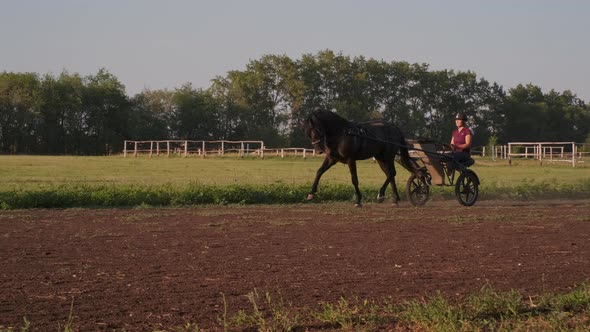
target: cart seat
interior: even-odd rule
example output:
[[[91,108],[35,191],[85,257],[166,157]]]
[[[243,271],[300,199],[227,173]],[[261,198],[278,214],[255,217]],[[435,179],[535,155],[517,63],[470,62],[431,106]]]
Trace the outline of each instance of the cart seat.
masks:
[[[445,185],[445,174],[441,163],[439,159],[429,156],[425,151],[436,153],[437,152],[435,143],[431,141],[421,140],[407,140],[414,148],[421,150],[414,150],[414,154],[417,155],[419,160],[421,160],[431,177],[431,184],[436,185]]]

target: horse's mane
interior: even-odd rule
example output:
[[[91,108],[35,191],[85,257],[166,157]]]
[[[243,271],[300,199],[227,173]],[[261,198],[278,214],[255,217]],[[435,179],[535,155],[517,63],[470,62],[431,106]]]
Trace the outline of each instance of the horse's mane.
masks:
[[[317,109],[312,112],[311,116],[314,120],[314,122],[319,122],[326,126],[326,125],[331,126],[350,127],[353,123],[350,121],[331,111],[323,109]]]

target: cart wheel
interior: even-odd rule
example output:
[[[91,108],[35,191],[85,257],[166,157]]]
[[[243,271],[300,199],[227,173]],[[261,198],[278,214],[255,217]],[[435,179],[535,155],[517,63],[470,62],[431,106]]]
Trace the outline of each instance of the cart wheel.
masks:
[[[477,201],[479,191],[478,190],[479,181],[477,176],[472,170],[468,170],[461,173],[457,180],[455,187],[455,192],[457,200],[464,206],[471,206]]]
[[[414,174],[408,179],[406,188],[408,197],[410,201],[413,206],[421,206],[425,204],[429,197],[429,186],[426,182],[424,177],[419,177]]]

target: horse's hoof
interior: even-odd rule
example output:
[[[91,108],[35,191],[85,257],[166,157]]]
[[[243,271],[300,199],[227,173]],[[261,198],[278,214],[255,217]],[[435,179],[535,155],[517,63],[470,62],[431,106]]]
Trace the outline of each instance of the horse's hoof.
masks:
[[[308,194],[307,199],[307,201],[309,201],[313,200],[314,196],[314,194]]]
[[[383,203],[385,199],[385,197],[383,196],[377,196],[377,202],[379,203]]]
[[[355,203],[355,207],[360,208],[362,207],[362,204],[360,203]]]

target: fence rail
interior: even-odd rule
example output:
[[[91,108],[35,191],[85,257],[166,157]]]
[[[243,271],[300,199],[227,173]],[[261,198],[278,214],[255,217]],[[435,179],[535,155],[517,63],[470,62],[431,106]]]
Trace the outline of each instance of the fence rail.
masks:
[[[129,141],[125,140],[123,154],[126,158],[130,153],[135,157],[141,154],[148,154],[150,157],[164,155],[168,157],[175,154],[185,157],[192,155],[204,157],[217,154],[222,156],[228,153],[234,153],[240,156],[244,156],[257,149],[264,149],[264,141],[231,141],[225,140],[205,141],[183,140],[160,140],[138,141]]]
[[[300,157],[305,158],[318,156],[313,149],[301,148],[266,148],[263,141],[233,141],[225,140],[205,141],[183,140],[157,140],[135,141],[125,140],[124,145],[123,155],[136,157],[140,155],[169,157],[173,155],[182,157],[195,156],[201,157],[212,156],[236,155],[240,157],[249,156],[256,156],[262,158],[269,156],[284,158],[289,157]],[[571,163],[574,168],[577,163],[583,163],[585,158],[590,156],[590,152],[582,152],[583,145],[572,142],[511,142],[506,145],[492,146],[487,153],[485,146],[474,147],[471,153],[485,157],[489,154],[493,160],[500,159],[508,160],[510,165],[513,158],[532,158],[544,162],[564,162]]]
[[[508,163],[512,164],[512,158],[531,158],[537,160],[541,163],[546,162],[564,162],[571,163],[572,167],[576,167],[576,162],[583,162],[584,153],[578,151],[578,145],[582,145],[574,142],[511,142],[506,145],[493,147],[492,155],[494,159],[498,156],[503,159],[508,159]]]
[[[316,156],[314,149],[300,148],[278,148],[270,149],[265,147],[263,141],[231,141],[225,140],[205,141],[183,140],[161,140],[131,141],[125,140],[124,144],[123,157],[131,156],[136,157],[142,155],[146,155],[150,157],[169,156],[179,156],[183,157],[194,156],[204,157],[209,156],[223,156],[227,154],[236,155],[240,157],[249,156],[256,156],[263,158],[266,156],[275,156],[283,158],[291,156],[306,158],[309,156]]]

